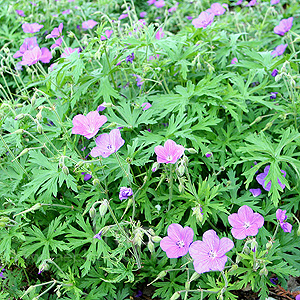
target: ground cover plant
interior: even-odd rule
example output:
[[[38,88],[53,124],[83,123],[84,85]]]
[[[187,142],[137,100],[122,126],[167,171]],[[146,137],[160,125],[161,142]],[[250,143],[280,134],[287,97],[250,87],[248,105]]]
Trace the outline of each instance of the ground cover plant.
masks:
[[[101,299],[238,299],[236,291],[244,289],[254,292],[259,299],[266,299],[270,289],[278,284],[286,290],[289,276],[300,277],[300,185],[300,135],[299,62],[300,2],[295,0],[188,1],[63,0],[3,1],[0,7],[0,95],[1,99],[0,172],[0,277],[1,286],[0,299]],[[297,299],[299,290],[290,294]]]

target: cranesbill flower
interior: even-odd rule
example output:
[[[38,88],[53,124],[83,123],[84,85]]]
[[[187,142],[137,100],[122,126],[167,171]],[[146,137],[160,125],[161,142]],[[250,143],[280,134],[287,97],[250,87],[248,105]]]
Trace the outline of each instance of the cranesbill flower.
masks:
[[[262,186],[266,191],[270,191],[271,187],[271,182],[270,180],[266,186],[265,179],[267,177],[270,167],[271,166],[266,166],[263,173],[257,175],[256,179],[258,183],[262,185]],[[279,179],[277,179],[280,186],[283,190],[285,187],[285,185],[281,183]],[[286,172],[283,170],[281,170],[281,174],[282,173],[285,178],[286,176]]]
[[[72,132],[72,134],[79,134],[84,136],[88,139],[89,139],[96,135],[98,132],[101,126],[107,122],[107,117],[99,114],[97,111],[91,111],[85,116],[81,114],[75,116],[72,121],[73,125]]]
[[[140,13],[140,17],[142,18],[146,17],[147,13],[147,12],[144,11]]]
[[[237,5],[235,6],[240,5],[241,5],[243,1],[244,0],[239,0],[233,5]]]
[[[97,25],[99,23],[91,19],[87,21],[84,21],[82,24],[82,29],[88,30],[86,29],[91,29]]]
[[[67,15],[71,13],[71,11],[72,10],[68,9],[64,11],[62,11],[63,16],[64,15]]]
[[[107,30],[104,32],[104,36],[103,34],[100,39],[102,40],[102,41],[110,38],[113,32],[113,30]]]
[[[128,17],[128,14],[121,14],[119,18],[117,19],[120,20],[124,19]]]
[[[102,104],[97,107],[97,111],[99,112],[100,111],[104,111],[106,108],[105,104],[107,103],[105,102],[102,103]]]
[[[256,197],[260,195],[261,193],[261,189],[259,188],[255,189],[249,189],[249,190],[252,194],[255,198]]]
[[[282,36],[291,29],[291,28],[293,24],[293,17],[289,17],[291,18],[281,20],[279,24],[280,25],[275,26],[274,31],[274,33]]]
[[[189,249],[189,253],[194,260],[193,264],[196,272],[200,274],[211,271],[223,271],[228,258],[225,254],[229,251],[234,247],[233,241],[228,238],[224,237],[220,239],[214,230],[207,230],[203,235],[202,241],[197,241],[193,242]]]
[[[159,145],[154,148],[155,152],[157,156],[157,162],[160,163],[166,163],[166,164],[170,163],[175,164],[179,158],[183,155],[185,149],[182,145],[177,145],[174,141],[169,139],[165,142],[164,146]]]
[[[290,233],[292,229],[292,225],[290,223],[286,222],[287,217],[286,214],[286,210],[277,209],[276,213],[276,217],[280,224],[280,225],[284,232],[288,232]]]
[[[270,99],[276,99],[278,92],[271,92]]]
[[[114,153],[120,148],[124,145],[125,141],[122,138],[119,129],[114,129],[108,134],[106,133],[102,134],[96,138],[95,143],[96,141],[96,147],[93,148],[91,152],[91,156],[94,157],[102,156],[104,158],[108,157],[113,153]]]
[[[257,0],[251,0],[246,6],[246,7],[250,7],[256,5],[257,4]]]
[[[74,48],[74,49],[69,47],[67,48],[65,48],[63,53],[61,55],[62,58],[65,58],[69,56],[73,53],[77,51],[78,54],[80,51],[80,49],[78,48]]]
[[[213,3],[211,6],[211,10],[214,15],[218,16],[223,14],[227,11],[226,10],[220,3]]]
[[[45,47],[41,48],[41,50],[42,54],[39,60],[44,63],[49,63],[52,58],[52,54],[51,54],[50,50]]]
[[[93,238],[100,240],[101,240],[102,231],[101,231],[95,235],[94,236]]]
[[[144,111],[149,109],[149,108],[153,106],[148,102],[144,102],[146,103],[142,103],[141,108],[142,106]]]
[[[155,0],[149,0],[147,1],[148,5],[152,5],[157,1]]]
[[[271,54],[274,58],[275,57],[282,55],[285,51],[286,50],[287,44],[280,44],[280,45],[276,47],[274,51],[271,52]]]
[[[87,181],[91,179],[92,177],[92,175],[85,172],[80,173],[83,175],[84,175],[84,181]]]
[[[271,76],[276,77],[278,74],[278,70],[276,69],[274,69],[271,74]]]
[[[26,33],[35,33],[41,31],[39,30],[45,26],[43,25],[41,25],[37,23],[31,23],[33,24],[28,23],[24,23],[22,26],[22,28],[25,34]]]
[[[238,61],[239,60],[235,57],[231,60],[231,64],[236,64]]]
[[[275,5],[279,3],[281,1],[279,0],[271,0],[270,3],[271,5]]]
[[[159,40],[162,39],[165,35],[165,34],[162,28],[158,28],[160,29],[156,32],[155,37],[158,41]]]
[[[170,8],[169,10],[168,8],[168,12],[171,13],[176,11],[178,7],[179,3],[180,2],[176,2],[175,6]]]
[[[254,213],[252,209],[249,206],[245,205],[241,207],[240,207],[238,211],[238,213],[234,213],[228,216],[228,220],[230,224],[233,228],[231,230],[232,235],[237,239],[241,240],[242,239],[246,238],[248,236],[256,236],[258,232],[258,229],[262,227],[264,223],[264,218],[258,213]]]
[[[211,14],[206,12],[207,11],[202,11],[198,17],[199,18],[194,19],[192,22],[195,28],[204,28],[204,30],[207,26],[211,25],[214,19],[214,15],[212,12]]]
[[[134,53],[133,53],[129,55],[125,58],[126,63],[127,62],[133,63],[134,57],[135,59]]]
[[[37,46],[38,46],[37,39],[36,37],[28,37],[30,38],[25,38],[23,43],[20,47],[20,48],[13,56],[14,58],[18,58],[23,56],[23,55],[27,50],[31,50]]]
[[[124,200],[129,199],[127,198],[133,195],[133,192],[131,188],[123,187],[120,188],[119,198],[121,201]]]
[[[42,55],[42,53],[41,49],[37,46],[31,50],[28,50],[23,54],[21,64],[23,65],[27,65],[29,66],[34,64],[38,62],[40,59]]]
[[[136,79],[136,83],[139,88],[144,84],[144,81],[141,76],[136,74],[132,74]]]
[[[54,28],[51,32],[52,33],[48,35],[47,34],[46,39],[52,38],[56,38],[61,36],[62,34],[63,27],[63,23],[60,23],[58,27]]]
[[[187,226],[183,228],[180,224],[172,223],[174,224],[169,225],[168,230],[167,228],[168,236],[164,237],[160,242],[160,247],[161,247],[163,251],[165,251],[168,258],[178,258],[183,256],[187,254],[189,250],[190,245],[193,241],[193,238],[194,234],[193,229]]]
[[[154,5],[155,6],[158,8],[161,8],[165,6],[165,1],[163,0],[159,0],[155,2]]]
[[[50,49],[54,49],[61,46],[63,40],[63,36],[59,38],[55,41],[55,43],[51,45]]]
[[[16,13],[20,16],[25,17],[24,11],[22,10],[16,10]]]
[[[208,158],[212,156],[212,153],[211,152],[207,152],[205,155],[207,159]]]
[[[1,268],[0,271],[0,278],[5,279],[6,278],[3,273],[5,270],[5,268]]]

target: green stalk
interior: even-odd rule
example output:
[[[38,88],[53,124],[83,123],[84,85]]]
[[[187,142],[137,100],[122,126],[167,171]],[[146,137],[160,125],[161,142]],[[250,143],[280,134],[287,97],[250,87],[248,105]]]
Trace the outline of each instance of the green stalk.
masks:
[[[169,199],[168,210],[166,211],[170,211],[171,207],[173,192],[173,181],[172,166],[174,165],[170,164],[170,170],[169,185]]]

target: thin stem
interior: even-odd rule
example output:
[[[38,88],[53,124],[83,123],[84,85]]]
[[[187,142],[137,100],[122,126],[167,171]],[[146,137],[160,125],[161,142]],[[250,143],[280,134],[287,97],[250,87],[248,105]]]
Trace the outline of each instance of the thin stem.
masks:
[[[170,164],[170,169],[169,184],[169,199],[168,210],[166,211],[170,211],[171,207],[173,192],[173,181],[172,166],[174,165]]]

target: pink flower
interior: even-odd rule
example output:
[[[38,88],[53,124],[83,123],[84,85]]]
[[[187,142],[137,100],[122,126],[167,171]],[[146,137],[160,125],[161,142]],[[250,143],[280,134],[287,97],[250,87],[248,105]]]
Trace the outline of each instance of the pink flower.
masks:
[[[164,146],[159,145],[154,148],[155,152],[157,156],[157,162],[160,163],[166,163],[166,164],[170,163],[175,164],[179,158],[183,155],[185,149],[182,145],[177,145],[174,141],[169,139],[165,142]]]
[[[69,56],[73,53],[77,51],[79,54],[80,50],[79,48],[74,48],[74,49],[69,47],[67,48],[65,48],[63,53],[61,55],[62,58],[65,58]]]
[[[163,251],[165,251],[168,258],[178,258],[183,256],[187,254],[188,253],[190,244],[193,242],[193,238],[194,234],[193,229],[187,226],[183,228],[180,224],[176,224],[174,223],[170,225],[169,226],[167,230],[168,234],[168,236],[164,237],[160,242],[160,247],[161,247]]]
[[[148,12],[144,12],[144,11],[140,13],[140,17],[142,18],[146,17],[147,13]]]
[[[20,48],[13,56],[13,58],[17,58],[22,57],[24,53],[28,50],[32,50],[34,47],[38,46],[37,39],[36,37],[32,37],[28,38],[25,38],[23,43],[20,47]]]
[[[84,21],[82,24],[82,29],[88,30],[86,29],[91,29],[97,25],[99,23],[91,19],[87,21]]]
[[[204,30],[207,26],[211,25],[214,19],[214,15],[213,13],[209,14],[208,12],[204,11],[203,12],[202,11],[198,17],[199,18],[194,19],[192,22],[195,28],[204,28]]]
[[[231,64],[236,64],[238,61],[239,60],[235,57],[234,57],[231,62]]]
[[[158,28],[160,29],[156,32],[155,37],[158,41],[159,40],[162,39],[165,35],[165,34],[162,28]]]
[[[94,147],[91,151],[91,156],[94,157],[103,156],[101,157],[106,158],[110,156],[111,154],[116,152],[119,148],[123,146],[125,142],[122,138],[119,129],[114,129],[108,134],[106,133],[102,134],[96,138],[95,143],[96,141],[96,147]]]
[[[284,232],[288,232],[290,233],[292,229],[292,225],[290,223],[286,222],[287,217],[286,214],[286,210],[277,209],[276,213],[276,217],[280,224],[280,225]]]
[[[121,14],[119,18],[117,19],[120,20],[124,19],[128,17],[128,14]]]
[[[258,232],[258,229],[262,227],[264,223],[264,218],[258,213],[254,213],[252,209],[249,206],[245,205],[241,207],[240,207],[238,211],[238,213],[234,213],[228,216],[228,220],[230,224],[233,228],[231,230],[232,235],[237,239],[241,240],[242,239],[246,238],[248,236],[256,236]]]
[[[170,8],[169,10],[168,8],[168,11],[169,13],[174,12],[177,10],[179,3],[180,2],[176,2],[175,6]]]
[[[53,29],[51,32],[52,33],[48,35],[47,34],[46,39],[52,38],[56,38],[61,36],[63,28],[63,23],[60,23],[58,27]]]
[[[16,10],[16,13],[20,16],[25,17],[24,11],[22,10]]]
[[[102,40],[102,41],[110,38],[113,32],[113,30],[107,30],[103,33],[106,35],[102,35],[100,39]]]
[[[42,54],[39,60],[44,63],[49,63],[52,58],[52,54],[51,54],[50,50],[44,47],[42,48],[41,49]]]
[[[144,111],[149,109],[149,108],[153,106],[148,102],[144,102],[146,103],[142,103],[141,108],[142,106]]]
[[[257,0],[251,0],[246,6],[246,7],[250,7],[256,5],[257,4]]]
[[[274,31],[274,33],[282,36],[291,29],[291,28],[293,24],[293,17],[289,17],[291,18],[281,20],[279,24],[280,25],[275,26]]]
[[[275,5],[279,3],[281,1],[279,0],[271,0],[270,3],[271,5]]]
[[[256,179],[259,184],[263,186],[262,187],[267,191],[270,191],[271,187],[271,181],[269,181],[267,185],[265,182],[265,178],[267,177],[270,167],[271,166],[266,166],[263,173],[260,174],[256,176]],[[277,179],[280,186],[283,190],[285,187],[285,185],[281,183],[279,179]],[[281,174],[282,173],[285,178],[286,176],[286,172],[283,170],[281,170]]]
[[[21,63],[23,65],[27,65],[29,66],[34,64],[38,62],[40,59],[42,55],[42,53],[41,49],[37,46],[31,50],[27,50],[23,55]]]
[[[163,0],[159,0],[155,2],[154,5],[155,6],[158,8],[161,8],[165,6],[165,1]]]
[[[62,11],[63,16],[64,15],[66,15],[71,13],[71,11],[72,10],[68,9],[64,11]]]
[[[31,23],[33,24],[28,23],[24,23],[22,26],[22,28],[25,34],[26,33],[35,33],[41,31],[39,30],[45,26],[43,25],[41,25],[37,23]]]
[[[55,41],[55,43],[51,45],[50,49],[54,49],[61,46],[63,40],[63,36],[59,38]]]
[[[203,241],[195,241],[190,247],[189,252],[191,256],[194,260],[193,264],[196,272],[200,274],[211,271],[223,271],[228,258],[225,254],[229,251],[234,247],[233,241],[228,238],[224,237],[220,239],[214,230],[207,230],[203,235]]]
[[[147,1],[148,5],[152,5],[157,1],[155,0],[149,0]]]
[[[249,191],[252,193],[253,197],[256,197],[260,195],[261,193],[261,189],[259,188],[255,189],[250,189]]]
[[[271,53],[272,56],[275,57],[283,55],[283,53],[284,53],[286,49],[288,44],[281,44],[277,46]]]
[[[226,11],[226,9],[219,3],[213,3],[211,6],[212,13],[217,16],[224,14]]]
[[[85,116],[81,114],[75,116],[73,119],[72,124],[73,122],[72,134],[79,134],[84,136],[88,139],[89,139],[96,135],[103,124],[107,122],[107,117],[99,114],[97,111],[91,111]]]

